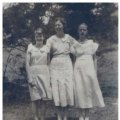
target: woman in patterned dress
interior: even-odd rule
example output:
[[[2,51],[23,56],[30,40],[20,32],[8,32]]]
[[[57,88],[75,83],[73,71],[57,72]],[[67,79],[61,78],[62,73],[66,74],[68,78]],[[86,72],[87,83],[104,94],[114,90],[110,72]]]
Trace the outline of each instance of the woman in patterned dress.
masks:
[[[89,120],[89,109],[97,106],[98,107],[105,107],[103,97],[100,89],[97,77],[95,66],[94,62],[93,57],[95,54],[98,48],[98,44],[94,42],[93,41],[93,40],[87,38],[87,26],[84,22],[83,24],[80,24],[78,29],[79,35],[78,45],[75,48],[76,60],[74,68],[75,86],[75,107],[80,109],[80,115],[79,120]]]
[[[46,43],[52,55],[53,56],[50,64],[50,68],[51,82],[53,98],[55,105],[58,109],[57,112],[57,116],[58,120],[61,120],[62,118],[62,113],[63,115],[63,119],[66,120],[67,120],[67,106],[73,106],[74,104],[73,84],[73,68],[71,60],[69,53],[70,53],[70,44],[77,42],[69,35],[64,33],[64,19],[62,18],[57,18],[55,22],[55,28],[56,34],[50,37],[47,41],[47,43]]]
[[[28,79],[30,95],[32,103],[32,107],[34,118],[34,120],[38,120],[38,104],[39,100],[41,102],[45,100],[51,100],[52,98],[50,83],[50,76],[48,67],[47,62],[48,64],[47,59],[48,55],[47,48],[44,44],[43,46],[43,39],[44,41],[42,30],[43,29],[39,28],[35,31],[35,45],[32,44],[32,43],[28,45],[27,53],[26,58],[26,68],[28,75]],[[44,120],[44,114],[45,110],[42,108],[43,113],[41,113],[41,120]],[[45,107],[44,105],[43,107]]]

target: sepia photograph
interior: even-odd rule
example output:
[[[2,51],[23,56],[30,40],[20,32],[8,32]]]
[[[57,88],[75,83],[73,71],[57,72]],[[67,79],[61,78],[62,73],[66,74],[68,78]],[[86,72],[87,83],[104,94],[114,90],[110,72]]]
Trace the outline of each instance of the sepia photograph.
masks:
[[[32,2],[24,3],[16,2],[2,3],[2,15],[3,21],[2,26],[3,46],[2,50],[3,54],[3,76],[2,80],[3,92],[3,120],[118,120],[118,3],[116,2],[107,3],[97,2],[90,3],[78,2],[71,3],[69,2],[64,3],[50,2],[52,3]]]

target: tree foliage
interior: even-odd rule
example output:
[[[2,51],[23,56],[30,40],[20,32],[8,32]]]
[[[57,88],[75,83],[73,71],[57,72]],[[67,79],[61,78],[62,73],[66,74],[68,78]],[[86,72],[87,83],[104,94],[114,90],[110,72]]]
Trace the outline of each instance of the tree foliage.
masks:
[[[114,36],[115,29],[118,25],[117,13],[115,16],[114,13],[118,10],[117,3],[97,3],[99,4],[91,3],[58,3],[60,4],[54,3],[20,3],[4,10],[3,15],[3,29],[5,34],[10,35],[9,39],[4,40],[4,44],[6,44],[11,45],[20,43],[21,38],[22,39],[25,37],[33,39],[34,37],[33,38],[34,29],[39,26],[43,28],[46,38],[50,36],[50,35],[54,33],[54,29],[53,24],[54,26],[54,20],[57,16],[61,16],[66,18],[67,22],[67,32],[72,34],[73,36],[77,38],[77,28],[80,23],[85,22],[88,24],[90,33],[96,37],[100,36],[102,40],[103,39],[110,40],[114,42],[117,42],[117,36]]]
[[[117,43],[118,41],[118,4],[116,3],[16,3],[10,4],[9,2],[8,6],[10,7],[3,7],[3,48],[4,46],[3,53],[4,64],[3,67],[4,67],[3,72],[4,81],[10,81],[10,79],[14,81],[18,81],[23,80],[24,82],[27,78],[25,68],[25,54],[27,47],[28,44],[33,40],[34,40],[34,30],[38,27],[39,27],[43,28],[45,39],[46,39],[51,36],[54,32],[54,21],[56,17],[63,17],[66,19],[67,23],[65,30],[65,32],[70,34],[77,39],[78,39],[78,35],[77,30],[79,24],[83,22],[87,23],[88,25],[89,34],[100,43],[101,43],[104,49],[101,53],[103,53],[107,51],[106,46],[108,46],[108,43]],[[111,48],[107,49],[110,50]]]

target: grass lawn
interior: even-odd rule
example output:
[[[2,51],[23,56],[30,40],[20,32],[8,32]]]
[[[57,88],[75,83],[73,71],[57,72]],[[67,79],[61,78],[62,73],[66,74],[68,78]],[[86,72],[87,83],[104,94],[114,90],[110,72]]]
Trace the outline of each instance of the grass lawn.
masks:
[[[32,118],[32,114],[31,107],[30,103],[21,103],[17,104],[4,104],[3,111],[3,119],[6,120],[33,120]],[[118,105],[117,98],[113,98],[108,97],[104,98],[105,100],[105,104],[107,105],[103,108],[95,108],[90,111],[90,120],[118,120]],[[46,107],[47,109],[46,116],[46,120],[56,120],[56,115],[54,106],[50,105],[52,106],[48,106]],[[69,119],[70,120],[75,120],[73,119],[77,120],[78,114],[78,110],[73,109],[69,109],[69,115],[68,113]]]

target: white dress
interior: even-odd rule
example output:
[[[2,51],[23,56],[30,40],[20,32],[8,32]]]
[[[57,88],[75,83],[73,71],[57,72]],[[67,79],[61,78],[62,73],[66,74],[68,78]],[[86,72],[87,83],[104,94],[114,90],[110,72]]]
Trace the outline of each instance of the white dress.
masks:
[[[29,70],[30,74],[29,78],[30,76],[29,80],[33,80],[35,84],[35,87],[33,87],[29,86],[30,96],[32,101],[41,99],[45,100],[48,99],[48,100],[52,99],[52,96],[50,84],[50,76],[49,69],[47,63],[47,48],[48,47],[44,46],[43,47],[39,49],[34,46],[35,45],[29,44],[28,47],[27,51],[27,55],[30,55],[30,65]]]
[[[87,40],[87,41],[81,44],[79,42],[75,49],[76,53],[76,60],[74,68],[74,75],[75,79],[74,83],[75,83],[74,89],[75,95],[75,107],[80,108],[91,108],[95,106],[101,107],[105,107],[103,98],[99,85],[96,72],[94,63],[92,54],[96,54],[95,53],[98,48],[98,44],[94,42],[92,41],[94,40]]]
[[[71,59],[69,54],[70,52],[70,42],[75,42],[71,36],[67,34],[66,33],[64,38],[59,38],[55,35],[54,35],[47,40],[47,44],[46,44],[50,50],[53,56],[51,61],[50,68],[51,82],[52,88],[52,92],[55,105],[56,106],[60,106],[64,107],[68,105],[71,106],[75,105],[74,104],[73,83],[73,68]]]

